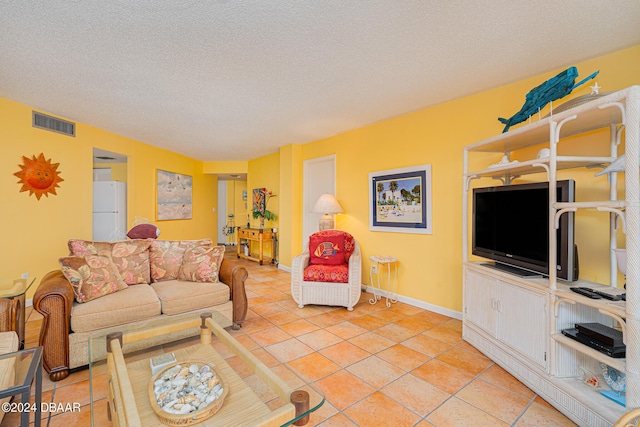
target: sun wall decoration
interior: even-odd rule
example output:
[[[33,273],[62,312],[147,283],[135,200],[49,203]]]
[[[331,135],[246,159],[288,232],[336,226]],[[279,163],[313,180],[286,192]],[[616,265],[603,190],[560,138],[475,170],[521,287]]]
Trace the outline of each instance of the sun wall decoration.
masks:
[[[37,158],[34,154],[31,159],[23,155],[23,165],[19,165],[21,170],[13,174],[21,180],[17,182],[22,185],[20,192],[29,191],[29,195],[34,194],[39,201],[43,194],[48,197],[49,193],[56,195],[55,187],[59,187],[58,183],[64,180],[60,177],[60,173],[57,169],[60,163],[51,163],[51,159],[46,160],[42,152]]]

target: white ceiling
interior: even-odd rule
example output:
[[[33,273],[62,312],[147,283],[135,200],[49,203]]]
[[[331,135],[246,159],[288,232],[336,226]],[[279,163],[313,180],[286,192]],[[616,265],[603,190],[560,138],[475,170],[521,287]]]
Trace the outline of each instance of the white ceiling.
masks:
[[[640,43],[640,1],[636,0],[412,0],[60,0],[22,1],[0,0],[0,96],[204,161],[247,160],[277,151],[281,145],[309,142],[466,95],[476,93]],[[595,70],[579,70],[582,77]]]

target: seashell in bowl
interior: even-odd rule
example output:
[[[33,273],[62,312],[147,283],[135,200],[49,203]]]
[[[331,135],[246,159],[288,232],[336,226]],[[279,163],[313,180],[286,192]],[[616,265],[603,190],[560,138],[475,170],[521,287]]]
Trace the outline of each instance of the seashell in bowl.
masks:
[[[151,407],[163,424],[186,426],[201,422],[210,417],[220,410],[228,393],[227,383],[217,369],[207,362],[189,361],[175,363],[167,367],[153,376],[149,383],[148,391]]]

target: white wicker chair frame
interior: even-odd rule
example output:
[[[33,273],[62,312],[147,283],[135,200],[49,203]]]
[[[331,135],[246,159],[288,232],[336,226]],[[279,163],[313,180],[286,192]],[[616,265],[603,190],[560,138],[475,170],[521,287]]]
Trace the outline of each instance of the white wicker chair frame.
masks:
[[[349,260],[348,283],[315,282],[311,281],[304,281],[303,276],[304,270],[309,264],[309,256],[308,243],[304,252],[293,259],[291,277],[291,291],[293,299],[298,305],[300,309],[309,304],[336,306],[345,306],[350,312],[357,303],[361,296],[362,278],[362,263],[359,245],[355,241],[354,251]]]

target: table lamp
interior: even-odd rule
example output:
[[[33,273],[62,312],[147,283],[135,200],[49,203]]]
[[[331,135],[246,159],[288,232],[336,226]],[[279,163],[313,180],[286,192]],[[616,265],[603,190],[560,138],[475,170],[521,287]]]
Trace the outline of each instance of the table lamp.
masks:
[[[335,224],[333,216],[334,213],[340,213],[344,212],[334,195],[329,193],[323,193],[313,207],[312,212],[325,214],[320,218],[319,225],[319,230],[333,229]]]

